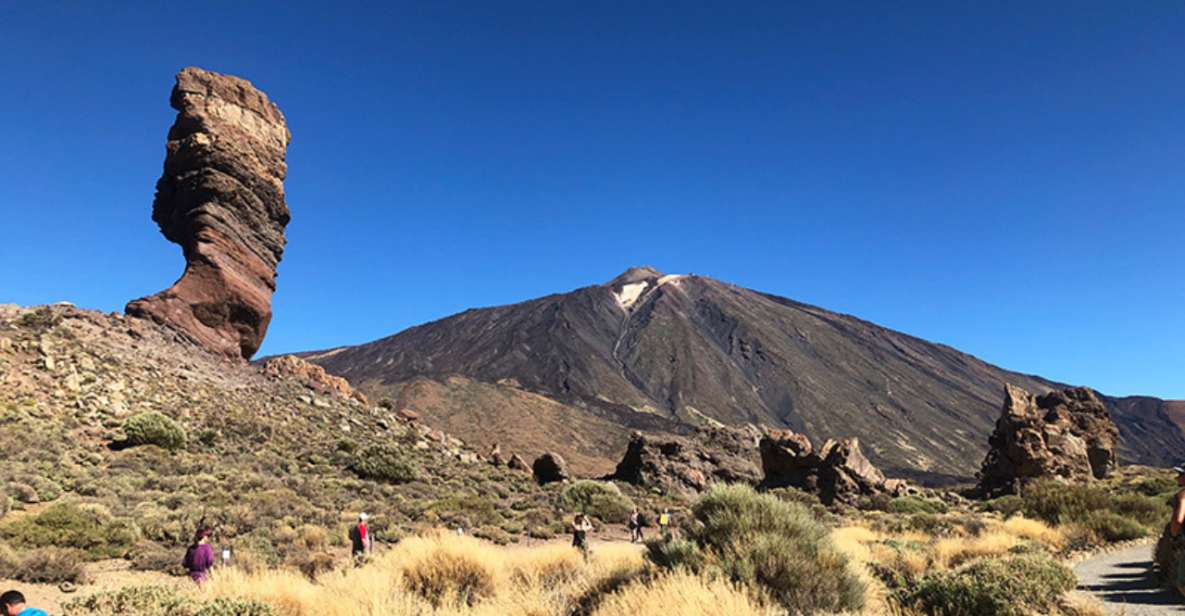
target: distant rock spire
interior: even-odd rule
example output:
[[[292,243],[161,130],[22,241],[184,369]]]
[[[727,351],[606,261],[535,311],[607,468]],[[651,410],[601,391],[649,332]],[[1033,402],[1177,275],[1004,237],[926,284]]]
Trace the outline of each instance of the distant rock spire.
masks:
[[[152,216],[165,238],[182,246],[187,266],[181,278],[168,290],[128,303],[127,314],[150,319],[172,327],[213,352],[240,359],[248,359],[261,347],[271,316],[270,300],[275,290],[276,270],[285,246],[284,230],[291,216],[285,202],[283,182],[287,172],[285,157],[290,134],[281,111],[246,80],[190,67],[178,73],[170,103],[179,112],[169,132],[163,174],[158,181]]]

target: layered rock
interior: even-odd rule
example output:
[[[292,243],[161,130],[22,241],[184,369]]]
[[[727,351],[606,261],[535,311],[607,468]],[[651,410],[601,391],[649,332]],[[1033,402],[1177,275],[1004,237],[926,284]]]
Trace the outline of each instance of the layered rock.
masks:
[[[369,402],[365,395],[357,391],[343,378],[328,374],[323,368],[292,355],[283,356],[270,358],[262,363],[262,370],[270,376],[281,378],[293,378],[311,389],[323,393],[335,395],[344,398],[356,400],[368,406]]]
[[[1083,482],[1108,476],[1117,466],[1116,450],[1119,432],[1103,402],[1089,388],[1074,388],[1035,396],[1018,387],[1006,385],[1003,409],[989,442],[990,448],[979,474],[979,490],[988,495],[1018,493],[1026,483],[1036,479],[1051,478],[1074,482]]]
[[[632,434],[626,453],[609,479],[619,480],[665,493],[675,492],[686,493],[703,491],[714,481],[756,484],[761,478],[756,435],[748,431],[730,428],[707,428],[699,431],[691,438],[668,436],[650,436],[637,432]]]
[[[817,451],[807,436],[787,430],[770,430],[760,439],[759,448],[764,477],[763,486],[767,488],[792,487],[817,494],[824,504],[842,503],[848,505],[856,505],[861,496],[883,494],[898,495],[906,488],[904,482],[889,479],[863,455],[857,438],[826,441]]]
[[[211,351],[236,359],[250,358],[260,347],[271,318],[271,299],[276,287],[276,270],[285,246],[284,230],[291,216],[285,202],[283,183],[287,170],[285,155],[290,136],[283,114],[264,94],[242,79],[190,67],[178,73],[170,103],[179,112],[169,133],[163,173],[157,184],[152,216],[165,238],[181,246],[187,263],[182,277],[168,290],[128,303],[126,313],[168,325]]]

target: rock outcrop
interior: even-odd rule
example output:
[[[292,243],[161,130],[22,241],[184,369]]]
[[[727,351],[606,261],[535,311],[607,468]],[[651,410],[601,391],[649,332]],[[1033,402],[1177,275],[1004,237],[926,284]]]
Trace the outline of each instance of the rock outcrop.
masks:
[[[129,315],[151,319],[175,329],[211,351],[236,359],[250,358],[260,347],[271,318],[271,299],[276,287],[276,270],[285,246],[284,230],[291,216],[285,202],[283,183],[287,172],[285,156],[290,134],[281,111],[246,80],[189,67],[178,73],[170,103],[179,112],[169,133],[163,173],[157,184],[152,216],[165,238],[181,246],[187,263],[183,275],[172,287],[155,295],[130,302],[125,310]]]
[[[316,391],[358,401],[365,405],[369,405],[369,401],[365,395],[353,389],[349,382],[343,378],[328,374],[323,368],[292,355],[288,355],[266,359],[262,364],[263,371],[270,376],[278,378],[291,378],[303,383],[307,387]]]
[[[543,484],[564,481],[570,478],[565,461],[559,454],[552,452],[548,452],[543,454],[536,459],[532,465],[533,474],[536,480],[539,484]]]
[[[826,505],[837,503],[856,505],[860,497],[878,494],[898,495],[906,489],[904,482],[889,479],[863,455],[857,438],[828,440],[816,451],[807,436],[787,430],[770,430],[760,439],[759,447],[764,479],[762,483],[765,488],[792,487],[817,494]]]
[[[743,429],[727,428],[707,428],[699,431],[691,438],[645,435],[639,432],[633,433],[624,456],[609,479],[618,480],[666,493],[673,492],[687,493],[703,491],[714,481],[756,484],[761,480],[756,434]]]
[[[986,495],[1018,493],[1025,483],[1042,478],[1051,478],[1075,482],[1083,482],[1108,476],[1117,466],[1116,450],[1119,432],[1106,407],[1093,391],[1087,388],[1074,388],[1035,396],[1018,387],[1006,385],[1003,409],[989,442],[990,448],[979,474],[979,490]]]

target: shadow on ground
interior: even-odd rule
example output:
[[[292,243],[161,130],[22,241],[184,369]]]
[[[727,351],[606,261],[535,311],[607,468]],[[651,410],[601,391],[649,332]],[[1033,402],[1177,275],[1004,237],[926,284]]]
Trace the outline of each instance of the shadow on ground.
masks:
[[[1163,588],[1153,570],[1153,564],[1150,560],[1117,564],[1112,567],[1115,572],[1102,575],[1093,583],[1079,585],[1078,590],[1091,592],[1106,602],[1134,606],[1164,606],[1157,613],[1185,612],[1185,606],[1176,591]]]

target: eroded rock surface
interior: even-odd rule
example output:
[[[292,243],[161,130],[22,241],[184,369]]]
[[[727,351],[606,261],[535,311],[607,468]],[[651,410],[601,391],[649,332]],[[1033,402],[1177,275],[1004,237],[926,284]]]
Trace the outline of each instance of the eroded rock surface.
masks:
[[[263,371],[270,376],[284,378],[293,378],[303,383],[308,387],[316,391],[358,401],[365,405],[369,405],[369,401],[364,394],[353,389],[349,382],[343,378],[328,374],[323,368],[292,355],[288,355],[266,359],[262,364]]]
[[[155,295],[130,302],[125,310],[129,315],[148,318],[171,327],[211,351],[234,358],[250,358],[261,345],[271,318],[270,301],[276,287],[276,272],[285,244],[284,230],[291,216],[285,202],[283,183],[287,172],[285,156],[290,134],[281,111],[246,80],[190,67],[178,73],[170,102],[179,113],[168,135],[166,158],[153,205],[153,218],[166,238],[182,247],[187,264],[183,275],[172,287]]]
[[[1119,433],[1105,405],[1090,388],[1076,388],[1035,396],[1018,387],[1006,385],[1004,406],[994,431],[989,440],[990,448],[979,474],[979,490],[988,495],[1017,493],[1025,483],[1042,478],[1053,478],[1065,481],[1083,482],[1108,476],[1117,466],[1116,450]]]
[[[760,441],[759,446],[764,478],[763,485],[768,488],[792,487],[818,494],[822,502],[829,505],[837,502],[848,505],[855,505],[861,496],[880,494],[898,495],[905,487],[903,482],[889,479],[863,455],[857,438],[826,441],[817,451],[806,436],[787,430],[769,430]]]
[[[636,432],[632,434],[626,453],[610,478],[657,490],[661,492],[698,492],[704,490],[714,481],[755,484],[761,480],[756,434],[747,430],[730,428],[708,428],[698,431],[691,439],[672,436],[650,436]]]

